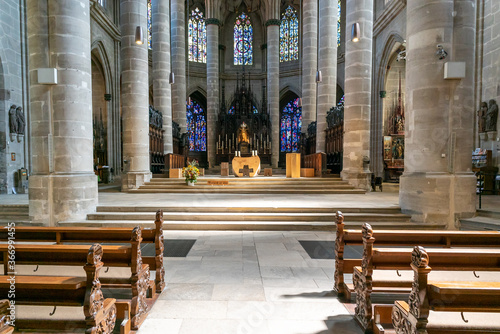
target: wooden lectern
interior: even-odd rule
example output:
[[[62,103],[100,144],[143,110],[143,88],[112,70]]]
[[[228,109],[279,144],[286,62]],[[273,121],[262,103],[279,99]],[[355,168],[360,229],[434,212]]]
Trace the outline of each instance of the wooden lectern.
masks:
[[[287,153],[286,156],[286,177],[289,178],[300,178],[301,155],[300,153],[299,153]]]

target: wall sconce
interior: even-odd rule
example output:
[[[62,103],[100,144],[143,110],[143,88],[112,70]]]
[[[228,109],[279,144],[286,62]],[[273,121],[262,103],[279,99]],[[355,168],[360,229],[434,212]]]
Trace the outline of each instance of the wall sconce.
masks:
[[[142,45],[144,43],[144,39],[143,30],[141,26],[137,26],[136,28],[135,35],[135,43],[139,45]]]
[[[442,45],[438,44],[437,47],[438,50],[437,50],[436,54],[440,60],[445,59],[447,57],[448,53],[444,50]]]
[[[316,76],[316,83],[322,82],[322,72],[319,70],[318,69]]]
[[[175,77],[174,72],[171,72],[169,76],[169,84],[174,84],[175,82]]]
[[[351,41],[354,42],[358,42],[360,38],[360,27],[359,23],[355,22],[357,23],[353,23],[351,31]]]

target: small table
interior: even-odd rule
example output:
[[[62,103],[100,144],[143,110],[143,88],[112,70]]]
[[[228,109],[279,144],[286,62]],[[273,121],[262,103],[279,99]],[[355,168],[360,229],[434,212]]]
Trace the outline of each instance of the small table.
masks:
[[[234,176],[240,177],[244,176],[247,172],[249,177],[255,177],[260,171],[260,158],[257,156],[252,156],[250,157],[234,157],[232,161],[232,167]]]

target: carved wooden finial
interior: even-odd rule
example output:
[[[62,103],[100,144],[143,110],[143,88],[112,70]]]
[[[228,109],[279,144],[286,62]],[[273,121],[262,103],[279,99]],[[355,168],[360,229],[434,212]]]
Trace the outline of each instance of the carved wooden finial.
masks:
[[[366,223],[364,223],[362,227],[362,231],[363,239],[368,239],[373,237],[373,230],[370,224]]]
[[[142,240],[142,228],[140,226],[136,226],[132,231],[132,234],[131,241],[138,241]]]
[[[103,251],[102,246],[99,244],[93,244],[89,250],[87,257],[87,264],[93,265],[96,266],[100,264],[102,264],[101,259],[102,259]]]
[[[420,268],[424,268],[428,266],[429,261],[429,257],[424,247],[420,246],[415,246],[412,253],[411,262],[415,267]]]
[[[156,218],[157,222],[159,220],[163,220],[163,210],[159,209],[161,210],[157,210],[156,214]]]
[[[344,216],[342,212],[341,211],[337,211],[336,214],[336,218],[337,224],[342,224],[344,221]]]

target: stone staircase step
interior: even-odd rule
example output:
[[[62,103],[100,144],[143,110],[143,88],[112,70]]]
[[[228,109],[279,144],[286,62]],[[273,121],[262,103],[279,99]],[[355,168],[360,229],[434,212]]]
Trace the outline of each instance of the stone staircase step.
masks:
[[[496,231],[496,230],[500,231],[500,219],[480,216],[475,217],[466,219],[460,219],[461,225],[460,230],[492,230]]]
[[[480,217],[485,217],[499,219],[500,221],[500,211],[485,210],[479,209],[481,210],[477,210],[476,214]]]
[[[0,205],[0,224],[3,225],[7,224],[11,222],[15,222],[16,224],[31,223],[32,219],[29,215],[29,204],[8,204],[6,205]]]
[[[230,188],[226,189],[223,187],[216,187],[208,186],[202,189],[196,187],[198,186],[190,187],[186,186],[185,188],[171,189],[136,189],[127,191],[130,193],[224,193],[247,194],[288,194],[292,191],[300,191],[293,188],[277,189],[273,188],[263,189],[254,189],[236,188],[232,189]],[[301,189],[300,193],[305,194],[364,194],[366,191],[355,189]]]
[[[399,207],[359,208],[350,208],[346,207],[342,208],[319,208],[277,207],[206,207],[200,206],[178,207],[168,207],[148,206],[136,206],[132,207],[116,206],[98,206],[95,212],[146,212],[155,213],[158,209],[162,209],[165,212],[208,212],[252,212],[263,213],[267,212],[276,213],[326,213],[330,214],[339,211],[345,213],[367,213],[390,214],[401,214],[401,210]]]
[[[219,212],[215,213],[191,212],[183,212],[175,213],[164,211],[163,217],[165,221],[213,221],[217,222],[236,221],[268,221],[279,222],[284,221],[307,222],[321,221],[333,224],[335,220],[335,213],[273,213],[269,212],[265,213],[251,212]],[[121,221],[126,220],[155,220],[155,212],[123,212],[117,213],[101,212],[86,215],[88,220],[117,220]],[[348,215],[350,223],[367,221],[382,222],[408,222],[410,218],[406,215],[402,214],[387,214],[365,213],[352,213]]]
[[[248,222],[232,221],[220,222],[216,223],[209,221],[184,222],[182,221],[169,221],[163,225],[164,230],[228,230],[239,231],[246,230],[289,231],[294,230],[299,231],[318,230],[335,232],[335,226],[331,224],[322,222],[308,222],[303,224],[295,222],[283,222],[267,221],[246,223]],[[116,227],[134,227],[138,225],[145,227],[154,227],[153,221],[129,220],[124,220],[118,221],[110,220],[88,221],[83,220],[81,221],[65,221],[58,224],[60,226],[73,226]],[[406,223],[402,224],[398,222],[392,223],[369,222],[375,229],[399,229],[403,228],[414,229],[441,229],[445,227],[438,225],[430,225],[410,223]],[[346,228],[355,229],[361,229],[362,222],[358,223],[346,224]]]

